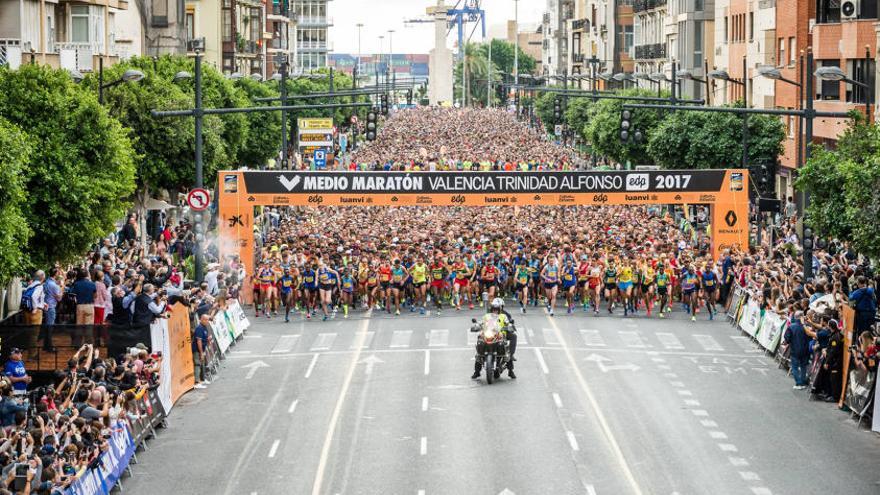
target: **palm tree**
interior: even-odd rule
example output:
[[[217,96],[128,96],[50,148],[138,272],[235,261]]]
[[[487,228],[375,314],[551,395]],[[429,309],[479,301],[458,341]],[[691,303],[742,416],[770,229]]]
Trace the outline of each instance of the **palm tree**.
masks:
[[[454,71],[454,97],[464,105],[468,102],[485,106],[487,102],[487,89],[489,68],[490,66],[485,55],[485,50],[481,50],[480,45],[473,43],[467,43],[465,49],[465,65],[464,63],[466,92],[467,101],[462,101],[462,64],[459,60]],[[501,84],[501,72],[493,62],[491,66],[493,84]]]

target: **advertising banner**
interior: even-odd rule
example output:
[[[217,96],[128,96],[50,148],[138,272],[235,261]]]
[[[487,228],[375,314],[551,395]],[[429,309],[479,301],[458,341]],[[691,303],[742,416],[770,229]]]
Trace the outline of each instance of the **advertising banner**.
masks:
[[[744,301],[745,292],[743,288],[738,285],[734,285],[734,291],[731,297],[731,302],[729,308],[727,312],[727,316],[732,319],[736,320],[739,313],[740,308]]]
[[[227,313],[229,314],[229,318],[235,328],[234,337],[238,338],[243,332],[249,328],[250,322],[240,304],[236,299],[227,305]]]
[[[861,417],[866,413],[871,404],[874,392],[875,373],[862,371],[858,369],[851,369],[849,375],[849,379],[845,397],[846,405],[857,415]]]
[[[752,337],[756,337],[761,325],[761,312],[759,304],[756,300],[750,299],[746,304],[740,320],[740,328],[746,333]]]
[[[88,470],[65,491],[65,495],[109,495],[129,463],[136,447],[127,426],[124,422],[118,421],[111,430],[111,436],[109,440],[109,450],[102,454],[97,468]]]
[[[762,320],[760,328],[757,335],[757,340],[760,345],[771,353],[775,353],[779,344],[782,335],[787,325],[788,321],[774,312],[770,311],[766,311]]]
[[[221,353],[225,354],[232,343],[233,340],[232,333],[227,324],[225,313],[220,312],[211,320],[211,325],[215,340]]]
[[[170,351],[171,371],[171,388],[170,392],[172,404],[176,402],[183,394],[192,389],[195,383],[194,378],[194,366],[192,350],[192,336],[188,308],[179,303],[172,307],[171,316],[168,320],[168,334]]]
[[[152,323],[150,328],[151,338],[151,349],[155,352],[161,352],[163,356],[160,371],[160,376],[159,385],[156,392],[166,411],[170,411],[173,404],[171,398],[171,374],[172,370],[170,356],[170,341],[168,335],[168,328],[167,319],[158,319]]]

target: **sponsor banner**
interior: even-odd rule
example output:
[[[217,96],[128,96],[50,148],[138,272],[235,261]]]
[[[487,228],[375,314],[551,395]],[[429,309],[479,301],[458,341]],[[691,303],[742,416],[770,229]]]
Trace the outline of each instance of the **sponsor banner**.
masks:
[[[111,429],[111,436],[108,441],[109,449],[101,455],[97,468],[88,470],[82,475],[69,487],[64,491],[65,495],[109,495],[129,463],[135,451],[136,445],[133,441],[127,425],[120,420]]]
[[[249,328],[251,324],[239,302],[240,301],[234,300],[227,305],[227,311],[230,315],[230,317],[237,329],[240,329],[239,334]]]
[[[330,129],[332,133],[332,128],[334,127],[332,118],[299,118],[297,121],[297,126],[300,133],[304,131],[321,131]]]
[[[872,422],[872,430],[876,432],[880,432],[880,394],[876,394],[876,380],[875,380],[874,403],[873,415]]]
[[[744,289],[738,285],[735,285],[727,315],[730,319],[736,320],[737,316],[742,305],[745,299],[745,293]]]
[[[485,194],[501,196],[515,194],[610,193],[667,193],[700,192],[707,196],[704,202],[713,202],[712,193],[721,193],[727,172],[723,170],[692,170],[688,171],[650,171],[516,172],[396,172],[273,172],[251,171],[241,172],[249,194],[303,194],[316,193],[339,194],[375,193],[394,194],[459,194],[464,195]]]
[[[162,352],[163,357],[160,373],[160,381],[158,389],[158,396],[166,413],[170,411],[177,399],[194,386],[194,375],[191,345],[190,318],[186,307],[179,303],[171,307],[170,317],[158,319],[151,325],[151,348],[156,352]]]
[[[759,304],[756,300],[750,299],[745,305],[740,321],[740,328],[746,333],[752,337],[756,337],[761,325],[761,312]]]
[[[844,339],[843,370],[841,378],[842,382],[841,390],[846,391],[849,374],[851,358],[850,348],[854,341],[854,333],[855,309],[847,305],[840,305],[839,310]],[[838,406],[843,406],[846,399],[847,392],[844,392],[839,399]]]
[[[219,349],[222,354],[225,354],[233,341],[232,333],[228,327],[225,315],[225,313],[220,312],[215,315],[211,322],[212,331],[214,335],[214,339],[217,343]]]
[[[757,340],[760,345],[771,353],[775,353],[780,341],[781,336],[787,326],[788,321],[772,311],[766,311],[762,320],[760,328],[757,335]]]
[[[873,398],[876,373],[862,371],[858,369],[850,369],[848,384],[846,391],[845,403],[854,413],[860,417],[864,416],[871,404]]]

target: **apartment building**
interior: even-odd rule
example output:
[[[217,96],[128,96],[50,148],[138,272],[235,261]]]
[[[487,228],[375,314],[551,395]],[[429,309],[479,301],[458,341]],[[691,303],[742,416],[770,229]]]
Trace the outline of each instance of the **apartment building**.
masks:
[[[332,51],[332,45],[329,41],[329,27],[333,25],[333,19],[328,14],[329,0],[293,0],[293,5],[298,23],[296,34],[296,60],[299,71],[304,72],[328,66],[328,53]]]
[[[634,48],[633,53],[635,73],[643,75],[638,81],[640,87],[651,88],[654,84],[643,77],[653,74],[665,72],[668,64],[667,47],[665,28],[665,19],[667,15],[667,0],[634,0],[633,4],[634,22]]]
[[[131,24],[132,16],[122,15],[134,5],[125,0],[0,0],[0,64],[15,67],[30,61],[85,72],[97,70],[99,57],[103,57],[106,65],[139,53],[141,40],[140,23]],[[116,25],[119,20],[124,20],[124,25]],[[124,33],[124,37],[117,38],[118,33]]]
[[[519,23],[519,32],[517,32],[517,24],[515,20],[508,20],[506,28],[506,41],[513,44],[517,44],[522,51],[536,60],[536,65],[535,74],[542,74],[542,42],[543,38],[541,25],[536,26],[532,24]]]
[[[771,79],[758,76],[758,69],[762,67],[775,67],[777,63],[776,52],[776,0],[715,0],[715,37],[717,41],[715,47],[715,69],[726,71],[734,82],[716,80],[712,97],[713,104],[723,104],[745,99],[752,106],[758,108],[773,108],[775,104],[775,82]],[[743,86],[742,81],[747,81],[747,85]]]
[[[664,28],[666,39],[666,53],[669,61],[675,60],[678,71],[687,71],[693,78],[681,80],[680,95],[686,98],[700,99],[706,96],[704,79],[707,75],[706,68],[714,65],[715,32],[714,25],[714,0],[667,0],[667,15],[664,19]]]
[[[542,17],[542,52],[541,61],[543,74],[547,76],[560,76],[568,72],[569,46],[569,20],[573,19],[575,0],[547,0],[547,8]]]
[[[634,53],[635,34],[633,0],[618,0],[610,2],[602,0],[576,0],[575,5],[574,18],[569,21],[571,55],[569,59],[568,74],[591,74],[591,59],[597,73],[624,73],[631,74],[634,70]]]

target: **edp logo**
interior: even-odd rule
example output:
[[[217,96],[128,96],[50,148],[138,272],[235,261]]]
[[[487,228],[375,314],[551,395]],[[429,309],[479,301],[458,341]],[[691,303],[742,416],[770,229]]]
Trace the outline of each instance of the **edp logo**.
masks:
[[[626,179],[626,191],[644,191],[648,189],[650,183],[648,174],[629,174]]]

